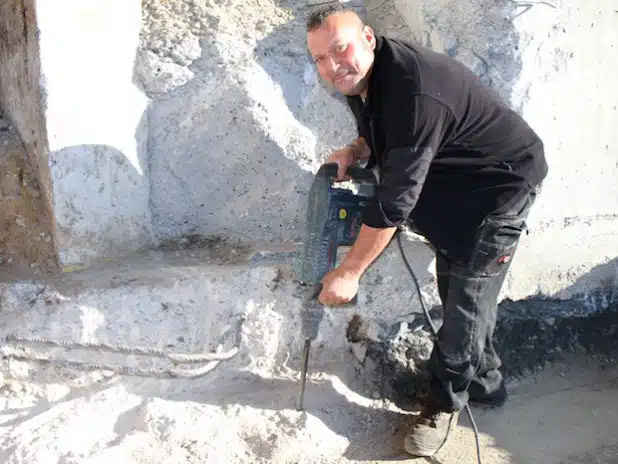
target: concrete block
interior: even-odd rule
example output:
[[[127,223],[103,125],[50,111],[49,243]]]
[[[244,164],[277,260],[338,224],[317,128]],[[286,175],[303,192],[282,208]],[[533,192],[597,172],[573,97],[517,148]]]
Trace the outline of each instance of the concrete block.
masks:
[[[40,78],[36,20],[33,0],[26,0],[21,2],[3,2],[0,6],[0,82],[0,161],[2,177],[0,181],[0,214],[2,223],[0,253],[2,279],[17,279],[32,275],[51,274],[58,272],[56,239],[46,144],[44,119],[40,109],[44,102],[42,91],[39,85]]]
[[[135,60],[141,25],[141,11],[139,2],[118,0],[102,3],[88,1],[63,0],[52,3],[44,1],[37,2],[37,11],[42,81],[46,94],[45,119],[58,235],[60,259],[63,265],[88,264],[92,261],[127,254],[153,244],[150,210],[150,182],[147,155],[147,98],[133,82]]]

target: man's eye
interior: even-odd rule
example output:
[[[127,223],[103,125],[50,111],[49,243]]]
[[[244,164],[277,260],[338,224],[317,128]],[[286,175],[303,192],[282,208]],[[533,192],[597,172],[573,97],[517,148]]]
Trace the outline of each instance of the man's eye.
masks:
[[[347,49],[348,45],[346,44],[338,44],[336,48],[337,52],[341,53],[345,51]]]

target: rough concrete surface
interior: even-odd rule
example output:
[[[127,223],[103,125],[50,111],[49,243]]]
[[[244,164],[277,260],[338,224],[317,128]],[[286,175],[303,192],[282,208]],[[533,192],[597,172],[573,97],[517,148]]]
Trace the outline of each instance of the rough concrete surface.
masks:
[[[153,244],[150,208],[150,182],[147,155],[147,98],[133,83],[134,66],[141,25],[141,11],[139,2],[122,0],[99,2],[75,0],[62,0],[54,2],[38,1],[37,8],[42,81],[46,94],[45,119],[49,142],[49,160],[52,179],[60,258],[63,265],[88,264],[93,260],[109,258],[127,254]]]
[[[23,226],[3,231],[4,255],[15,253],[25,259],[18,267],[35,265],[29,270],[52,274],[58,271],[55,225],[55,219],[52,202],[52,189],[48,164],[47,139],[43,109],[45,100],[44,89],[40,87],[41,80],[35,4],[34,0],[21,0],[0,3],[0,92],[0,122],[5,129],[10,122],[17,132],[3,137],[4,147],[0,146],[1,160],[4,164],[2,184],[6,187],[3,208],[5,216],[17,214],[24,217],[29,225],[35,225],[37,231],[24,234]],[[16,193],[17,184],[23,183],[24,178],[14,179],[13,175],[20,170],[25,173],[26,183],[22,186],[30,191],[18,200],[20,194]],[[19,278],[24,272],[9,272],[5,277]],[[44,238],[49,239],[46,246],[39,242]],[[30,194],[35,195],[35,199],[29,200]],[[30,246],[32,252],[26,250]]]
[[[14,280],[54,273],[58,267],[53,240],[54,231],[47,220],[46,205],[41,192],[41,185],[37,178],[36,172],[29,163],[24,145],[14,125],[0,113],[0,267],[0,279],[9,279]]]
[[[0,30],[11,30],[11,48],[0,42],[0,95],[23,138],[27,153],[48,153],[59,256],[63,266],[90,265],[85,271],[0,285],[0,335],[153,347],[184,353],[227,351],[238,342],[238,353],[201,378],[165,380],[113,374],[115,367],[165,369],[182,367],[157,358],[5,341],[0,348],[0,461],[12,464],[134,462],[342,463],[402,461],[401,437],[414,412],[413,396],[423,384],[423,363],[432,347],[413,285],[395,246],[390,246],[363,278],[356,308],[326,309],[319,336],[312,345],[304,412],[295,411],[301,345],[299,315],[304,290],[295,282],[294,263],[303,234],[306,193],[322,158],[355,136],[351,116],[343,101],[320,82],[305,48],[305,2],[266,0],[233,1],[43,0],[17,3],[0,7]],[[611,462],[617,444],[615,345],[618,288],[616,182],[616,101],[609,58],[618,45],[618,14],[612,0],[523,3],[510,0],[368,0],[367,18],[377,31],[410,38],[465,62],[530,121],[544,139],[551,169],[503,291],[497,332],[513,399],[503,411],[475,410],[486,463],[542,463]],[[440,318],[432,250],[415,238],[403,244],[433,315]],[[461,428],[433,463],[475,462],[473,437],[464,416]],[[90,372],[48,364],[44,360],[97,362]],[[39,175],[45,183],[44,155],[37,157]],[[517,377],[544,366],[549,369],[526,379]],[[38,363],[16,360],[14,356],[42,357]],[[139,250],[134,259],[112,259]]]
[[[165,238],[189,233],[233,236],[252,241],[277,243],[302,239],[304,200],[311,173],[330,148],[345,143],[353,132],[351,117],[339,99],[333,97],[317,77],[304,49],[303,19],[307,11],[298,3],[261,1],[240,5],[207,3],[198,9],[182,2],[144,4],[144,23],[138,56],[138,77],[152,100],[150,130],[153,187],[152,202],[156,231]],[[366,1],[368,22],[379,32],[412,39],[448,53],[468,65],[529,120],[545,141],[551,170],[530,220],[531,235],[524,239],[503,294],[515,299],[540,294],[565,298],[597,288],[600,281],[615,280],[618,272],[610,265],[618,248],[615,199],[616,137],[609,131],[618,101],[611,92],[589,99],[581,92],[576,100],[563,97],[583,81],[595,82],[594,89],[610,88],[608,61],[602,58],[618,45],[611,0],[591,5],[568,1],[530,5],[509,1],[389,1]],[[599,132],[579,126],[583,113],[585,120],[598,121]],[[577,186],[577,201],[564,201],[565,195]],[[588,48],[596,36],[601,37],[591,54]],[[588,153],[586,161],[579,161],[581,152]]]
[[[298,243],[303,237],[305,200],[312,174],[329,152],[354,137],[353,121],[341,97],[332,93],[319,79],[305,47],[304,21],[309,10],[305,2],[258,0],[244,2],[142,1],[89,2],[64,0],[36,3],[37,37],[30,28],[22,50],[36,48],[29,56],[26,81],[40,82],[44,93],[43,105],[42,128],[33,138],[48,147],[60,259],[64,265],[85,264],[188,237],[221,237],[263,244]],[[503,294],[515,299],[537,294],[566,298],[594,289],[617,274],[609,265],[618,250],[615,173],[618,140],[613,129],[617,104],[608,57],[618,44],[614,0],[583,3],[573,0],[529,4],[508,0],[385,0],[366,1],[367,21],[380,33],[408,38],[449,54],[467,64],[526,117],[545,142],[551,171],[529,220],[531,235],[523,242]],[[31,4],[7,10],[34,18]],[[36,114],[35,105],[28,103],[21,113]],[[3,66],[3,73],[10,77],[15,66]],[[587,82],[587,92],[573,92]],[[567,202],[567,194],[578,193]]]
[[[394,10],[417,35],[416,40],[439,51],[444,50],[473,69],[521,114],[543,138],[550,169],[541,194],[528,221],[531,232],[520,248],[503,294],[515,299],[541,294],[565,298],[597,288],[602,280],[618,282],[618,269],[614,260],[618,249],[616,191],[618,136],[610,128],[618,116],[618,97],[609,89],[611,72],[606,58],[618,48],[618,15],[613,0],[584,4],[576,0],[562,0],[555,2],[529,2],[478,0],[473,1],[433,0],[429,1],[393,0]],[[393,11],[386,2],[372,13],[383,23],[393,24]],[[583,86],[588,89],[585,93],[572,91]],[[395,34],[408,33],[400,28]]]
[[[351,131],[349,114],[330,98],[315,76],[304,49],[303,4],[264,1],[247,4],[242,20],[238,18],[239,6],[209,5],[197,10],[182,2],[145,4],[145,22],[141,45],[139,76],[154,100],[152,133],[158,153],[152,155],[162,177],[155,184],[165,186],[161,196],[170,206],[162,204],[158,215],[163,232],[192,230],[209,233],[218,230],[267,241],[299,238],[300,215],[298,197],[294,193],[286,206],[277,201],[281,190],[266,189],[260,182],[275,172],[305,191],[307,179],[301,170],[314,167],[329,145],[345,143]],[[615,98],[602,99],[602,109],[592,100],[572,104],[564,100],[557,84],[573,87],[583,77],[570,69],[593,70],[599,88],[605,88],[604,77],[611,75],[603,56],[615,46],[614,17],[607,12],[611,3],[588,8],[562,1],[559,9],[540,3],[532,8],[509,1],[498,2],[483,0],[460,2],[442,0],[421,2],[367,2],[369,22],[380,32],[413,39],[454,56],[472,68],[528,118],[546,140],[552,167],[552,178],[559,182],[565,171],[581,178],[584,167],[575,161],[564,167],[564,144],[557,125],[578,127],[574,119],[582,114],[571,109],[584,107],[590,116],[612,121]],[[586,195],[564,210],[566,204],[555,193],[541,201],[550,214],[536,215],[545,219],[595,215]],[[568,148],[574,155],[578,146],[603,160],[615,147],[615,139],[609,132],[592,140],[586,131],[572,131],[578,142]],[[286,146],[288,124],[300,124],[308,129],[305,149],[297,153]],[[613,213],[614,185],[589,192]],[[281,234],[271,229],[270,211],[279,211],[278,217],[297,219]],[[585,53],[588,41],[574,39],[598,34],[604,38],[597,53]],[[176,195],[195,199],[182,211],[169,211]],[[253,213],[256,222],[270,225],[268,230],[255,230],[259,226],[242,221],[229,228],[233,216],[250,219]],[[212,172],[217,190],[190,178]],[[264,196],[273,200],[254,210],[250,207]],[[264,159],[255,150],[273,152],[273,158]],[[615,163],[610,163],[602,175],[615,172]],[[207,154],[195,148],[207,141]],[[241,78],[248,69],[252,81]],[[240,141],[247,148],[236,154]],[[176,160],[170,160],[169,152],[174,151]],[[551,101],[551,111],[542,104]],[[560,193],[569,182],[561,182]],[[287,173],[297,165],[300,171]],[[331,132],[338,126],[341,134]],[[259,19],[254,31],[250,26]],[[588,171],[588,180],[596,176]],[[325,142],[315,146],[315,139]],[[182,106],[179,100],[191,102]]]
[[[238,342],[239,353],[206,375],[193,379],[162,379],[116,375],[111,367],[87,371],[11,359],[11,354],[138,368],[170,369],[171,363],[151,357],[7,342],[0,347],[0,460],[8,464],[125,462],[163,463],[212,462],[264,463],[336,463],[405,461],[400,440],[417,409],[410,403],[403,410],[375,387],[381,372],[389,366],[362,363],[346,338],[346,326],[355,313],[384,326],[401,319],[413,323],[418,315],[418,306],[406,315],[384,302],[389,291],[363,290],[357,309],[328,309],[319,337],[313,344],[303,412],[295,410],[301,342],[298,316],[302,293],[285,263],[263,256],[250,256],[251,264],[212,262],[199,250],[149,254],[140,260],[110,262],[52,280],[3,284],[0,295],[0,334],[82,342],[122,343],[131,346],[157,347],[177,353],[199,353],[229,350]],[[473,410],[481,432],[483,463],[562,463],[590,456],[593,460],[612,453],[618,422],[615,359],[611,350],[601,356],[564,354],[557,366],[527,378],[509,377],[510,403],[501,411]],[[461,419],[462,427],[432,463],[474,462],[474,441],[465,417]],[[395,273],[398,265],[386,255],[378,265]],[[176,366],[191,370],[197,365]]]
[[[351,116],[341,102],[333,99],[320,85],[306,49],[300,3],[289,1],[256,0],[248,2],[207,2],[199,8],[189,1],[170,2],[144,1],[144,20],[137,73],[153,102],[150,109],[149,152],[152,168],[152,204],[156,230],[163,238],[191,233],[236,236],[252,242],[276,243],[300,240],[306,195],[312,173],[328,151],[352,139]]]

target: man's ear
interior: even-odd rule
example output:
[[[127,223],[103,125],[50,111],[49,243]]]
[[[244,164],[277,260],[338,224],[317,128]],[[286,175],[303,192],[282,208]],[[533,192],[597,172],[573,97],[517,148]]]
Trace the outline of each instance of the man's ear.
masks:
[[[375,50],[376,45],[376,41],[375,34],[373,30],[370,26],[366,25],[363,28],[363,36],[368,43],[369,43],[371,50]]]

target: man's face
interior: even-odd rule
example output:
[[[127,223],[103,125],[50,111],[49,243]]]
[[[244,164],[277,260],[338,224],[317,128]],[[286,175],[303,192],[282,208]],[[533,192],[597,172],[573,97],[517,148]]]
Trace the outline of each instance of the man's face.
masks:
[[[358,95],[366,91],[369,73],[374,61],[375,36],[371,28],[363,25],[358,16],[350,12],[331,14],[320,28],[308,33],[307,40],[309,50],[316,63],[320,76],[344,95]]]

